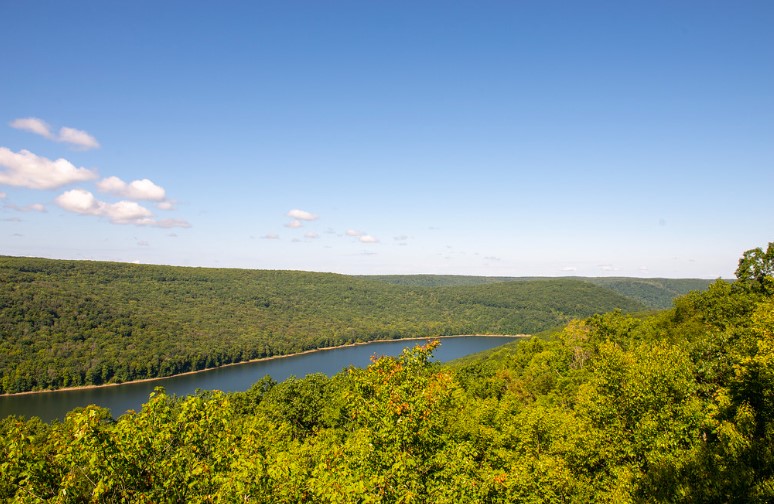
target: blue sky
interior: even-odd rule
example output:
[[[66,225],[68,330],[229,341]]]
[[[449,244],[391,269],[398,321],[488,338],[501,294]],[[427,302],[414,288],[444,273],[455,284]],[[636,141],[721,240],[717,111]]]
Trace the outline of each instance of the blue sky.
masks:
[[[0,3],[0,254],[183,265],[326,271],[354,274],[434,273],[503,276],[552,275],[731,278],[741,252],[774,239],[774,3],[752,1],[530,2],[171,2],[82,2],[37,1]]]

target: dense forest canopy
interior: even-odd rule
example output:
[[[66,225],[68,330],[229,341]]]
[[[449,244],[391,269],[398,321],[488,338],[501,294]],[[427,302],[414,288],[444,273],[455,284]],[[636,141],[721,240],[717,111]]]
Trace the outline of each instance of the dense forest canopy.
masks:
[[[107,410],[92,406],[71,412],[64,421],[46,425],[37,419],[8,418],[0,422],[0,497],[12,502],[273,502],[375,503],[646,502],[709,503],[774,501],[774,299],[770,275],[740,275],[738,283],[714,282],[706,292],[694,292],[678,299],[671,309],[638,317],[616,311],[573,320],[561,329],[446,366],[429,361],[435,344],[404,351],[403,356],[378,358],[366,369],[350,369],[330,378],[319,374],[275,384],[269,377],[240,393],[203,392],[186,398],[171,397],[159,388],[141,410],[112,419]]]
[[[259,358],[369,340],[465,334],[524,334],[559,326],[574,318],[612,310],[634,311],[645,308],[641,303],[610,290],[580,280],[560,279],[431,288],[394,285],[359,277],[309,272],[194,268],[117,263],[0,257],[0,393],[111,383],[175,374]]]
[[[695,290],[704,290],[711,284],[712,280],[700,279],[633,278],[623,277],[564,277],[584,281],[605,287],[618,293],[638,301],[648,307],[658,309],[670,307],[674,298],[688,293]],[[371,275],[362,277],[396,285],[413,286],[426,286],[430,287],[476,285],[507,282],[526,281],[533,281],[540,278],[534,277],[496,277],[453,275]]]

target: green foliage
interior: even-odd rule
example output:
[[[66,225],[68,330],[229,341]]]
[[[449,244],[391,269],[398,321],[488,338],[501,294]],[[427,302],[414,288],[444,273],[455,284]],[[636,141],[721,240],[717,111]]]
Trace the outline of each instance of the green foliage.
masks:
[[[770,294],[774,291],[774,280],[771,275],[774,275],[774,242],[770,242],[765,252],[759,247],[745,252],[739,261],[736,276],[741,283],[751,288]]]
[[[266,378],[242,393],[204,392],[178,399],[157,388],[142,409],[112,420],[106,410],[92,406],[71,412],[64,421],[47,425],[35,419],[6,418],[0,422],[0,500],[11,502],[297,502],[354,503],[667,502],[671,503],[772,502],[774,498],[774,294],[717,281],[705,292],[680,297],[673,309],[643,317],[615,311],[574,320],[543,338],[533,338],[443,367],[429,359],[437,343],[405,351],[401,356],[376,358],[366,369],[350,369],[330,378],[318,374],[277,384]],[[468,300],[482,293],[473,285]]]
[[[586,278],[590,283],[607,288],[617,293],[638,301],[651,308],[658,309],[670,308],[674,299],[693,291],[705,291],[712,282],[711,280],[695,279],[631,278],[610,277]]]
[[[638,302],[649,308],[658,309],[669,308],[675,298],[693,291],[705,290],[712,281],[700,279],[629,278],[617,277],[566,277],[591,283],[600,286]],[[497,283],[533,281],[541,278],[534,277],[493,277],[471,276],[441,275],[372,275],[363,277],[368,279],[396,285],[418,287],[474,286]]]
[[[629,311],[643,308],[638,303],[580,281],[560,280],[439,288],[397,286],[356,277],[308,272],[189,268],[80,261],[0,257],[0,393],[102,384],[171,375],[254,359],[361,341],[460,334],[508,334],[529,333],[564,324],[572,317],[582,317],[616,308]]]

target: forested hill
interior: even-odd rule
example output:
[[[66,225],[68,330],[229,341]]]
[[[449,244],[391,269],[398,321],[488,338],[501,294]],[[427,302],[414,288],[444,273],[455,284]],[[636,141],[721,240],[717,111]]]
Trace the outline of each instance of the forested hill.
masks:
[[[562,277],[557,279],[572,279],[584,281],[607,288],[642,303],[646,306],[656,309],[662,309],[670,307],[675,298],[693,291],[706,290],[714,280],[700,279],[633,278],[627,277]],[[371,275],[362,277],[369,279],[397,285],[410,286],[426,286],[431,287],[452,286],[481,285],[506,282],[531,281],[550,278],[544,277],[497,277],[454,275]]]
[[[669,308],[677,297],[687,294],[693,291],[705,291],[715,280],[699,279],[680,279],[646,278],[598,277],[583,278],[583,280],[608,288],[618,293],[638,301],[650,307],[658,309]]]
[[[734,283],[717,281],[706,290],[679,297],[672,309],[636,316],[614,312],[572,321],[546,337],[534,337],[452,365],[435,364],[429,357],[437,342],[405,351],[399,358],[381,357],[364,369],[352,368],[331,377],[319,373],[277,384],[265,377],[243,393],[202,392],[186,397],[173,397],[158,388],[141,410],[112,419],[109,410],[93,406],[70,412],[62,423],[10,417],[0,420],[0,497],[3,502],[171,502],[460,503],[567,502],[620,503],[774,503],[774,242],[765,253],[759,248],[744,255]]]
[[[0,257],[0,392],[6,393],[123,381],[169,375],[263,357],[361,341],[407,337],[477,333],[502,334],[532,333],[562,324],[573,318],[611,310],[642,311],[643,304],[602,287],[570,278],[434,288],[393,285],[366,278],[309,272],[193,268],[116,263]]]

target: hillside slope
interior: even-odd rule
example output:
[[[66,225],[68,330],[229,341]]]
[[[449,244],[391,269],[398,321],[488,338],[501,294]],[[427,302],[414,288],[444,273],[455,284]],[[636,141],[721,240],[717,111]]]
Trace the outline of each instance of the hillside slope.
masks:
[[[608,288],[620,294],[638,301],[650,307],[657,309],[671,308],[674,299],[693,291],[704,291],[715,281],[704,279],[681,279],[647,278],[597,277],[583,279],[596,285]]]
[[[115,263],[0,257],[0,392],[5,393],[123,381],[174,374],[257,358],[361,341],[420,336],[480,333],[514,334],[534,332],[563,324],[571,319],[618,308],[627,311],[644,309],[641,304],[590,283],[568,279],[437,288],[399,286],[357,277],[309,272],[192,268]]]
[[[604,287],[641,303],[650,308],[657,309],[669,308],[675,298],[693,291],[705,291],[714,280],[700,279],[631,278],[627,277],[560,277],[551,279],[555,280],[564,279],[571,279],[589,282],[595,285]],[[486,285],[495,283],[531,281],[550,278],[544,277],[501,277],[441,275],[372,275],[361,277],[395,285],[433,287]]]
[[[534,337],[446,367],[430,359],[437,342],[405,350],[401,356],[377,358],[368,368],[350,368],[332,377],[316,374],[275,384],[266,376],[245,392],[204,391],[188,397],[173,397],[158,388],[141,410],[112,419],[108,410],[93,406],[71,412],[64,421],[50,424],[10,417],[0,421],[0,501],[21,502],[66,499],[73,502],[315,502],[552,503],[557,502],[774,503],[774,264],[774,242],[767,257],[754,257],[736,283],[716,282],[705,292],[694,292],[678,299],[672,309],[633,317],[616,311],[573,321],[543,337]],[[509,305],[511,296],[476,290],[460,294],[460,299]]]

